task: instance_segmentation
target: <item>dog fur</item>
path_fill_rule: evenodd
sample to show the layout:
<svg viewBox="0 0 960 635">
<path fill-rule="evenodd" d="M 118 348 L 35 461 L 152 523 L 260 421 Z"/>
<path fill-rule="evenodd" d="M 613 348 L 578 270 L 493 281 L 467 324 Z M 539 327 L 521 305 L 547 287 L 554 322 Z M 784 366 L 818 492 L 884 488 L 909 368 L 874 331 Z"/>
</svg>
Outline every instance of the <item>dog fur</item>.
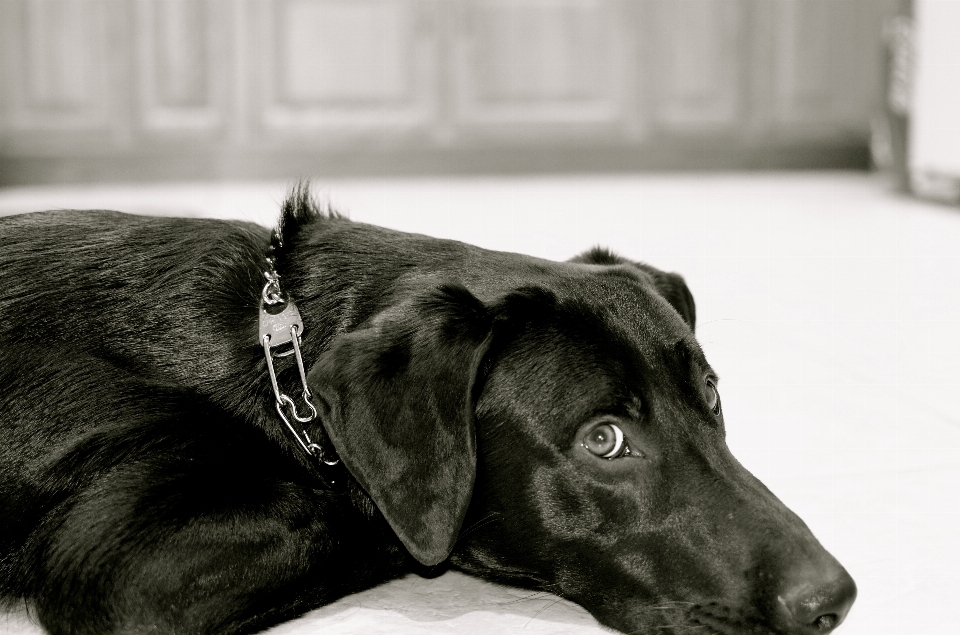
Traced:
<svg viewBox="0 0 960 635">
<path fill-rule="evenodd" d="M 826 633 L 843 620 L 857 592 L 852 580 L 802 523 L 736 461 L 727 449 L 715 376 L 694 337 L 694 301 L 682 278 L 596 248 L 562 264 L 363 225 L 318 209 L 304 187 L 286 199 L 276 233 L 243 222 L 134 216 L 108 211 L 56 211 L 0 218 L 0 597 L 30 603 L 44 628 L 53 634 L 164 633 L 251 633 L 409 572 L 434 575 L 449 566 L 492 581 L 556 593 L 584 605 L 602 624 L 631 633 Z M 303 430 L 342 463 L 330 467 L 305 454 L 279 420 L 256 325 L 267 253 L 273 256 L 283 292 L 304 316 L 302 351 L 319 417 Z M 598 457 L 584 439 L 603 425 L 621 428 L 627 449 L 615 458 Z M 296 362 L 290 357 L 276 359 L 278 382 L 290 393 L 300 384 Z"/>
</svg>

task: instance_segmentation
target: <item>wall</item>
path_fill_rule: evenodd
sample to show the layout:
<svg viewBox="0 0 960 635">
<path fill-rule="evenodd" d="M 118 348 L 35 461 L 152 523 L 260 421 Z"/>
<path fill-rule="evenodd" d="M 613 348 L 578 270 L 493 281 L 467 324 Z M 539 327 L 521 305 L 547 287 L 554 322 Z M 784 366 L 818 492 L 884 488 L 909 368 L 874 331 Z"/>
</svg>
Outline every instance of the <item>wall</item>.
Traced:
<svg viewBox="0 0 960 635">
<path fill-rule="evenodd" d="M 911 108 L 911 131 L 909 158 L 912 189 L 921 195 L 956 203 L 960 202 L 960 40 L 956 37 L 960 30 L 960 3 L 953 0 L 916 0 L 915 74 Z"/>
</svg>

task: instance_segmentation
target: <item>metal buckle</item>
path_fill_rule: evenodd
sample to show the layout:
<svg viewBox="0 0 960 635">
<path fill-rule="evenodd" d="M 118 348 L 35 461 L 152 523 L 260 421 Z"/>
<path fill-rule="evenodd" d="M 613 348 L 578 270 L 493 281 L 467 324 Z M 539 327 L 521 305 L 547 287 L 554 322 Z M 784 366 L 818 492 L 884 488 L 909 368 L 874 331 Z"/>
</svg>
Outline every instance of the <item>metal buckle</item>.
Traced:
<svg viewBox="0 0 960 635">
<path fill-rule="evenodd" d="M 285 412 L 287 408 L 291 417 L 301 423 L 309 423 L 317 417 L 317 410 L 310 400 L 312 395 L 308 386 L 300 348 L 303 323 L 297 307 L 291 302 L 287 302 L 283 310 L 275 314 L 268 313 L 264 306 L 260 306 L 259 337 L 264 353 L 275 399 L 275 407 L 283 422 L 302 448 L 311 456 L 330 466 L 338 464 L 340 459 L 328 459 L 321 446 L 313 442 L 305 430 L 300 434 L 296 430 Z M 273 356 L 283 357 L 295 354 L 302 386 L 302 399 L 310 411 L 303 416 L 300 415 L 293 399 L 280 391 L 273 363 Z M 277 304 L 278 302 L 268 301 L 279 297 L 279 288 L 276 277 L 273 278 L 267 273 L 268 282 L 261 293 L 265 304 Z M 274 353 L 273 348 L 288 343 L 292 344 L 292 350 Z"/>
</svg>

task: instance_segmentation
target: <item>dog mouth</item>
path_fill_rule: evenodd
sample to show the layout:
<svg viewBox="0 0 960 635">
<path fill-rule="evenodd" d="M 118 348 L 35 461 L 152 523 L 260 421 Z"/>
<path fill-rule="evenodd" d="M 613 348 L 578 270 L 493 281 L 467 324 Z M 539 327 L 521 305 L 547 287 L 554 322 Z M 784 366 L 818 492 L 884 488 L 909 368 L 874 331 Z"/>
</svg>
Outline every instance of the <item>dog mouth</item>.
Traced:
<svg viewBox="0 0 960 635">
<path fill-rule="evenodd" d="M 688 630 L 705 635 L 812 635 L 819 633 L 826 634 L 832 632 L 839 624 L 841 620 L 837 615 L 832 613 L 820 615 L 813 623 L 799 629 L 787 630 L 772 626 L 764 620 L 757 617 L 741 615 L 735 610 L 721 603 L 711 602 L 707 604 L 694 604 L 685 615 L 688 622 L 686 628 L 680 627 L 684 632 Z"/>
<path fill-rule="evenodd" d="M 616 626 L 630 635 L 645 635 L 649 634 L 670 635 L 794 635 L 792 631 L 786 632 L 772 625 L 758 615 L 746 614 L 742 611 L 719 602 L 710 602 L 703 604 L 675 603 L 675 606 L 663 605 L 655 606 L 656 612 L 649 607 L 641 611 L 643 617 L 652 620 L 639 627 L 635 625 L 627 628 Z M 832 630 L 831 625 L 823 633 Z M 654 618 L 654 612 L 659 613 Z"/>
<path fill-rule="evenodd" d="M 770 625 L 758 616 L 747 616 L 741 611 L 719 602 L 710 602 L 705 604 L 685 602 L 659 602 L 654 606 L 647 606 L 633 613 L 630 619 L 630 624 L 608 624 L 619 630 L 632 635 L 789 635 Z"/>
<path fill-rule="evenodd" d="M 715 602 L 702 605 L 694 604 L 686 614 L 690 631 L 704 635 L 783 635 L 781 631 L 772 628 L 756 618 L 743 616 L 728 606 Z"/>
</svg>

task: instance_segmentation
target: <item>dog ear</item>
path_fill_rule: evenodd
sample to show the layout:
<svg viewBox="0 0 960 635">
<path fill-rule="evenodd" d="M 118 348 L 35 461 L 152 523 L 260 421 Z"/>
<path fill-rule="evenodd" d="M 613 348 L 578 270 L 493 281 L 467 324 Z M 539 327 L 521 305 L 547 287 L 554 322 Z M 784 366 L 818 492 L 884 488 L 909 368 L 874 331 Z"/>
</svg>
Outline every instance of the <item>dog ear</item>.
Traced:
<svg viewBox="0 0 960 635">
<path fill-rule="evenodd" d="M 677 274 L 663 271 L 644 263 L 631 261 L 618 255 L 603 247 L 594 247 L 589 250 L 571 259 L 570 262 L 604 265 L 628 264 L 636 267 L 650 276 L 658 292 L 678 313 L 691 329 L 695 331 L 696 315 L 696 309 L 693 297 L 683 278 Z"/>
<path fill-rule="evenodd" d="M 490 322 L 484 305 L 463 287 L 448 285 L 390 307 L 354 331 L 338 336 L 308 373 L 309 387 L 325 402 L 323 424 L 342 461 L 378 507 L 409 552 L 422 564 L 434 565 L 444 560 L 452 549 L 471 497 L 476 470 L 474 381 L 487 345 Z"/>
<path fill-rule="evenodd" d="M 693 297 L 683 278 L 679 274 L 662 271 L 643 263 L 631 263 L 650 275 L 658 292 L 680 315 L 692 331 L 695 330 L 696 320 L 696 309 Z"/>
</svg>

